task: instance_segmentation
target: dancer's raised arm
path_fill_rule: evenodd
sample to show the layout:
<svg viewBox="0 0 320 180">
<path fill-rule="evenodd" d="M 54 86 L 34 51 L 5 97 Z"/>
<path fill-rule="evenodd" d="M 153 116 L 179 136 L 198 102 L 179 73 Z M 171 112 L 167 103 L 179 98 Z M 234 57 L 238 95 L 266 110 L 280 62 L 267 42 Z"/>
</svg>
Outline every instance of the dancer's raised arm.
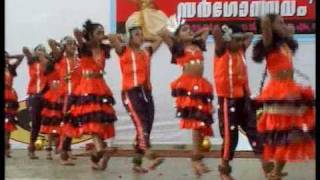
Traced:
<svg viewBox="0 0 320 180">
<path fill-rule="evenodd" d="M 202 28 L 195 32 L 195 38 L 196 40 L 200 39 L 204 41 L 204 43 L 207 39 L 210 33 L 210 29 L 207 27 L 203 27 L 205 28 Z"/>
<path fill-rule="evenodd" d="M 225 42 L 223 38 L 223 34 L 221 29 L 219 25 L 217 25 L 213 28 L 212 32 L 215 42 L 215 54 L 218 56 L 222 55 L 225 50 L 226 46 Z"/>
<path fill-rule="evenodd" d="M 261 19 L 261 27 L 262 37 L 263 43 L 265 47 L 269 47 L 272 43 L 272 37 L 273 39 L 272 30 L 272 24 L 269 18 L 269 17 L 266 16 Z"/>
<path fill-rule="evenodd" d="M 170 48 L 172 48 L 174 43 L 174 38 L 169 31 L 165 28 L 164 28 L 158 33 L 161 38 L 162 38 L 163 42 L 167 44 L 169 47 Z"/>
<path fill-rule="evenodd" d="M 52 56 L 55 60 L 59 60 L 62 56 L 63 51 L 61 47 L 60 42 L 59 44 L 56 40 L 52 39 L 49 39 L 48 42 L 48 44 L 51 50 L 51 54 Z"/>
<path fill-rule="evenodd" d="M 81 46 L 82 48 L 85 42 L 83 33 L 80 29 L 76 28 L 74 30 L 74 37 L 76 38 L 77 44 L 79 48 L 80 50 L 81 48 Z"/>
<path fill-rule="evenodd" d="M 121 43 L 121 35 L 117 34 L 110 34 L 107 36 L 111 44 L 111 45 L 115 50 L 117 54 L 122 54 L 124 47 Z"/>
<path fill-rule="evenodd" d="M 159 36 L 151 36 L 149 37 L 145 37 L 144 40 L 147 41 L 151 42 L 151 43 L 150 47 L 152 48 L 152 52 L 158 51 L 157 50 L 160 46 L 162 42 L 162 38 Z"/>
<path fill-rule="evenodd" d="M 29 49 L 30 48 L 24 47 L 23 48 L 23 53 L 24 55 L 27 59 L 28 64 L 31 64 L 32 63 L 34 59 L 33 60 L 33 55 Z"/>
<path fill-rule="evenodd" d="M 243 46 L 244 50 L 245 52 L 246 50 L 250 45 L 252 43 L 253 37 L 254 34 L 250 32 L 248 32 L 244 34 Z"/>
</svg>

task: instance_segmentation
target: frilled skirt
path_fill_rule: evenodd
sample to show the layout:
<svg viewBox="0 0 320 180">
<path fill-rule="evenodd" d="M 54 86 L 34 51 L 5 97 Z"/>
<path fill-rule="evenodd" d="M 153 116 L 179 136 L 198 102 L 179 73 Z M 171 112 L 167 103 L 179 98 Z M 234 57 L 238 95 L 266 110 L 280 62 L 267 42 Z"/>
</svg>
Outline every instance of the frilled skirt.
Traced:
<svg viewBox="0 0 320 180">
<path fill-rule="evenodd" d="M 304 87 L 292 81 L 270 81 L 262 91 L 262 92 L 256 99 L 258 103 L 262 105 L 262 114 L 258 119 L 257 126 L 258 132 L 262 133 L 264 138 L 264 158 L 267 160 L 290 161 L 300 161 L 314 158 L 315 154 L 314 130 L 315 126 L 314 92 L 310 87 Z"/>
<path fill-rule="evenodd" d="M 212 105 L 213 97 L 213 91 L 212 84 L 204 78 L 200 76 L 185 75 L 181 75 L 180 77 L 171 83 L 172 96 L 175 98 L 176 108 L 176 117 L 181 118 L 180 123 L 180 129 L 188 129 L 199 130 L 203 136 L 213 136 L 213 131 L 211 127 L 213 120 L 212 114 L 214 110 Z"/>
<path fill-rule="evenodd" d="M 49 89 L 43 96 L 43 108 L 41 112 L 42 119 L 40 132 L 44 134 L 60 134 L 60 128 L 63 116 L 62 110 L 63 104 L 62 98 L 59 89 Z"/>
<path fill-rule="evenodd" d="M 115 111 L 113 108 L 115 101 L 109 88 L 102 78 L 100 79 L 81 79 L 80 83 L 72 94 L 72 95 L 68 97 L 68 103 L 70 106 L 67 117 L 62 126 L 62 134 L 66 136 L 77 138 L 81 137 L 83 135 L 99 135 L 102 139 L 106 139 L 114 137 L 115 135 L 114 123 L 117 119 Z"/>
<path fill-rule="evenodd" d="M 18 99 L 16 91 L 12 88 L 5 87 L 5 131 L 7 132 L 11 132 L 17 129 L 16 127 L 17 119 L 17 113 L 19 106 Z"/>
</svg>

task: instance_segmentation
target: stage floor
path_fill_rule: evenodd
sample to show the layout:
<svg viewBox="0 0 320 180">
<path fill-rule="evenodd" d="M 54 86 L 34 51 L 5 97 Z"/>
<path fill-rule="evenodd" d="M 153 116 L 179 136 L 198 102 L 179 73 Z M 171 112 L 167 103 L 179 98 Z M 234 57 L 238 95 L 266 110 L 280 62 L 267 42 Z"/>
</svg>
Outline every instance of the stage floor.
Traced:
<svg viewBox="0 0 320 180">
<path fill-rule="evenodd" d="M 54 180 L 58 179 L 63 180 L 90 180 L 94 179 L 115 180 L 119 179 L 124 180 L 188 180 L 197 179 L 192 172 L 190 161 L 188 158 L 167 158 L 163 165 L 162 165 L 156 170 L 144 175 L 137 175 L 131 172 L 131 157 L 115 157 L 110 160 L 109 165 L 106 171 L 101 172 L 91 171 L 90 166 L 89 157 L 79 157 L 75 160 L 76 166 L 71 167 L 61 166 L 58 160 L 59 156 L 54 156 L 54 160 L 51 161 L 45 160 L 45 151 L 37 152 L 40 158 L 39 160 L 30 160 L 28 159 L 26 150 L 13 150 L 12 154 L 13 158 L 6 158 L 5 175 L 5 179 L 10 180 Z M 232 162 L 233 170 L 233 175 L 236 180 L 241 180 L 245 179 L 252 180 L 261 180 L 265 179 L 262 173 L 261 167 L 258 159 L 252 158 L 237 158 Z M 290 174 L 283 180 L 315 180 L 315 160 L 300 163 L 292 163 L 287 165 L 284 170 Z M 213 171 L 201 177 L 200 179 L 205 180 L 219 179 L 217 168 L 220 160 L 216 158 L 207 158 L 205 161 L 207 164 Z M 144 160 L 147 164 L 148 160 Z M 75 151 L 74 153 L 80 153 Z"/>
</svg>

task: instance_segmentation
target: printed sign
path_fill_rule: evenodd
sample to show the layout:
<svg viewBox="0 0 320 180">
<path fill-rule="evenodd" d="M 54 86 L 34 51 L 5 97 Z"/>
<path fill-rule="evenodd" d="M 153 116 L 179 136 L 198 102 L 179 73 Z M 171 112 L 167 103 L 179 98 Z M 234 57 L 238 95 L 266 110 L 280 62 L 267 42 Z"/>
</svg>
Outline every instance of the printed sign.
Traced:
<svg viewBox="0 0 320 180">
<path fill-rule="evenodd" d="M 268 13 L 276 13 L 282 16 L 288 24 L 294 25 L 297 34 L 310 34 L 315 33 L 315 0 L 249 0 L 245 1 L 239 0 L 173 0 L 167 1 L 163 0 L 139 0 L 143 2 L 150 1 L 153 3 L 153 7 L 143 7 L 143 5 L 139 4 L 137 0 L 133 3 L 134 0 L 117 0 L 117 33 L 125 33 L 125 23 L 129 16 L 136 12 L 138 12 L 145 8 L 154 8 L 160 10 L 168 16 L 176 14 L 179 17 L 183 18 L 193 26 L 194 30 L 203 26 L 213 26 L 216 24 L 228 23 L 239 24 L 245 31 L 256 32 L 255 22 L 256 18 Z"/>
</svg>

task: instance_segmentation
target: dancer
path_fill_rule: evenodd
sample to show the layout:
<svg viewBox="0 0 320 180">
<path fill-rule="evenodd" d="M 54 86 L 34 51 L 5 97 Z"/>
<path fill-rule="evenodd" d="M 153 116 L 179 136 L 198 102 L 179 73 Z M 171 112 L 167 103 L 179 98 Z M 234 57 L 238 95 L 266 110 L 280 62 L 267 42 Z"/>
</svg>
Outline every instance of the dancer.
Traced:
<svg viewBox="0 0 320 180">
<path fill-rule="evenodd" d="M 92 136 L 95 146 L 96 151 L 92 153 L 91 157 L 92 167 L 95 170 L 103 170 L 107 167 L 107 163 L 110 157 L 110 154 L 105 152 L 106 144 L 103 140 L 115 137 L 114 123 L 117 119 L 115 112 L 112 106 L 115 102 L 111 91 L 103 78 L 105 63 L 105 59 L 110 57 L 110 46 L 102 44 L 102 42 L 105 38 L 103 26 L 97 23 L 92 23 L 89 19 L 84 25 L 84 31 L 82 32 L 76 29 L 75 33 L 79 46 L 80 59 L 78 71 L 81 73 L 79 84 L 73 92 L 70 102 L 71 105 L 70 110 L 70 117 L 67 122 L 64 123 L 63 128 L 63 135 L 70 137 L 80 137 L 86 134 Z"/>
<path fill-rule="evenodd" d="M 273 180 L 282 180 L 282 171 L 286 162 L 307 160 L 314 158 L 315 152 L 314 133 L 315 123 L 314 94 L 312 89 L 298 84 L 294 81 L 293 55 L 296 51 L 298 47 L 297 42 L 292 38 L 293 30 L 285 24 L 281 16 L 274 14 L 268 14 L 262 18 L 259 26 L 263 37 L 255 44 L 253 52 L 253 61 L 260 63 L 266 58 L 266 66 L 270 79 L 260 93 L 256 98 L 257 102 L 262 105 L 262 113 L 258 120 L 257 127 L 258 131 L 264 136 L 264 143 L 263 156 L 265 160 L 271 160 L 275 161 L 275 166 L 272 171 L 268 175 L 268 179 Z"/>
<path fill-rule="evenodd" d="M 156 36 L 144 37 L 140 24 L 135 21 L 127 24 L 129 40 L 127 45 L 123 46 L 120 42 L 117 35 L 108 35 L 112 45 L 115 49 L 120 58 L 119 59 L 122 76 L 122 100 L 125 107 L 132 119 L 136 129 L 136 144 L 135 146 L 136 154 L 133 160 L 133 171 L 137 173 L 145 173 L 149 171 L 142 167 L 142 161 L 143 155 L 149 159 L 152 160 L 152 164 L 149 166 L 149 170 L 153 170 L 165 160 L 160 157 L 151 150 L 150 137 L 154 119 L 154 103 L 152 95 L 152 88 L 150 78 L 151 59 L 152 55 L 158 48 L 162 42 L 161 38 Z M 143 49 L 142 47 L 144 40 L 151 41 L 151 45 Z"/>
<path fill-rule="evenodd" d="M 9 55 L 6 51 L 5 54 L 5 153 L 6 157 L 11 158 L 10 151 L 10 136 L 12 131 L 16 130 L 16 124 L 18 120 L 17 117 L 17 111 L 19 107 L 18 99 L 17 94 L 14 88 L 13 87 L 13 78 L 18 75 L 17 74 L 16 70 L 18 66 L 19 66 L 23 59 L 24 55 Z M 16 60 L 13 63 L 12 60 Z"/>
<path fill-rule="evenodd" d="M 180 129 L 192 129 L 192 135 L 193 147 L 192 164 L 195 174 L 199 176 L 210 171 L 208 167 L 202 162 L 203 157 L 201 147 L 201 143 L 206 136 L 213 136 L 213 131 L 211 127 L 213 120 L 212 114 L 215 112 L 212 104 L 213 96 L 213 90 L 212 85 L 208 80 L 203 77 L 204 67 L 204 62 L 203 51 L 206 51 L 205 43 L 209 34 L 209 28 L 203 28 L 194 33 L 189 25 L 174 19 L 176 27 L 171 27 L 173 34 L 165 30 L 160 33 L 166 43 L 169 47 L 172 54 L 172 63 L 179 65 L 182 69 L 182 75 L 177 78 L 176 80 L 171 83 L 172 95 L 176 100 L 177 113 L 177 117 L 181 118 L 180 123 Z"/>
<path fill-rule="evenodd" d="M 220 175 L 222 179 L 232 179 L 231 174 L 232 169 L 229 163 L 233 159 L 235 150 L 238 144 L 239 132 L 238 126 L 244 131 L 255 154 L 257 156 L 261 159 L 263 144 L 262 138 L 258 133 L 256 127 L 256 119 L 252 108 L 250 112 L 250 92 L 246 62 L 245 53 L 251 42 L 253 37 L 253 33 L 244 33 L 240 27 L 233 25 L 228 26 L 224 24 L 221 29 L 218 25 L 213 28 L 213 33 L 215 41 L 214 73 L 214 78 L 217 96 L 218 96 L 218 112 L 220 133 L 223 138 L 223 146 L 221 152 L 222 161 L 219 167 Z M 262 161 L 262 166 L 265 174 L 269 173 L 273 167 L 273 162 Z"/>
<path fill-rule="evenodd" d="M 23 47 L 23 52 L 27 58 L 28 63 L 29 67 L 29 73 L 30 79 L 28 87 L 28 91 L 27 93 L 29 96 L 27 101 L 27 105 L 30 117 L 32 122 L 30 138 L 30 143 L 28 149 L 28 155 L 30 159 L 39 159 L 35 154 L 35 142 L 37 139 L 40 130 L 41 122 L 41 113 L 43 106 L 43 94 L 45 90 L 46 78 L 44 74 L 46 66 L 48 61 L 48 56 L 45 47 L 42 45 L 38 45 L 35 49 L 33 55 L 27 47 Z"/>
<path fill-rule="evenodd" d="M 42 101 L 43 108 L 41 112 L 42 119 L 41 123 L 40 132 L 43 134 L 47 134 L 48 146 L 46 149 L 47 153 L 47 159 L 52 161 L 52 144 L 55 143 L 56 149 L 56 153 L 59 144 L 60 124 L 62 120 L 62 107 L 63 103 L 61 98 L 60 83 L 60 79 L 57 66 L 57 59 L 55 59 L 51 51 L 51 57 L 46 66 L 44 74 L 47 79 L 46 83 L 47 91 L 44 92 L 43 97 L 43 103 Z"/>
<path fill-rule="evenodd" d="M 63 115 L 63 122 L 68 122 L 70 117 L 68 112 L 69 112 L 71 104 L 70 101 L 72 93 L 75 89 L 79 82 L 79 78 L 81 75 L 77 69 L 79 65 L 79 59 L 77 55 L 77 47 L 75 39 L 69 36 L 65 36 L 61 41 L 61 43 L 59 43 L 54 40 L 53 39 L 49 40 L 49 46 L 51 47 L 53 56 L 58 60 L 55 67 L 59 74 L 61 98 L 63 102 L 63 107 L 62 111 Z M 62 150 L 60 156 L 62 165 L 75 165 L 71 160 L 77 159 L 72 155 L 71 150 L 72 137 L 65 137 L 61 134 L 61 140 Z"/>
</svg>

